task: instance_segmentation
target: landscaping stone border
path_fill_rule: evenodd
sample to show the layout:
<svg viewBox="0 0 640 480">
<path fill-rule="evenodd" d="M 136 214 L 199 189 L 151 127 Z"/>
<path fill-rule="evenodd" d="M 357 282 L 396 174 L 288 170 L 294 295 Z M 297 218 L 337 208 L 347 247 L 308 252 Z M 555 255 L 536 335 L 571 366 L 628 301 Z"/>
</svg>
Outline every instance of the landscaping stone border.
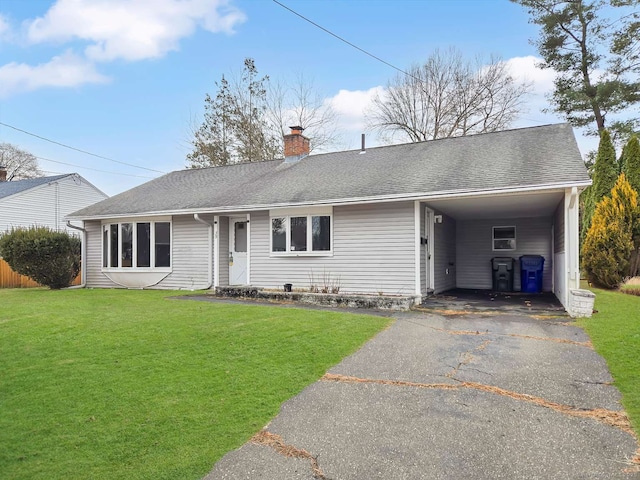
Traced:
<svg viewBox="0 0 640 480">
<path fill-rule="evenodd" d="M 371 295 L 359 294 L 346 294 L 315 293 L 295 291 L 291 292 L 268 290 L 259 287 L 243 286 L 236 287 L 215 287 L 215 296 L 229 298 L 241 298 L 256 299 L 280 302 L 296 302 L 315 305 L 348 308 L 361 308 L 387 310 L 408 310 L 415 304 L 420 302 L 421 298 L 414 296 Z"/>
</svg>

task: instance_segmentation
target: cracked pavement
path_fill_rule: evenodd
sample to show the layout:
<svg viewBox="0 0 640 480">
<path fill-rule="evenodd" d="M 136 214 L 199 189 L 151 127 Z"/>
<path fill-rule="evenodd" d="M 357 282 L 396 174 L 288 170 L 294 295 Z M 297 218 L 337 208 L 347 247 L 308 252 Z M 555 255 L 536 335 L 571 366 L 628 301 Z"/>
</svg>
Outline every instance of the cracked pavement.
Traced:
<svg viewBox="0 0 640 480">
<path fill-rule="evenodd" d="M 355 479 L 521 479 L 640 479 L 640 451 L 604 360 L 592 349 L 587 335 L 579 328 L 568 323 L 513 315 L 459 315 L 451 317 L 413 312 L 394 314 L 395 323 L 329 371 L 324 377 L 282 405 L 280 413 L 244 446 L 224 456 L 204 479 L 326 480 Z"/>
</svg>

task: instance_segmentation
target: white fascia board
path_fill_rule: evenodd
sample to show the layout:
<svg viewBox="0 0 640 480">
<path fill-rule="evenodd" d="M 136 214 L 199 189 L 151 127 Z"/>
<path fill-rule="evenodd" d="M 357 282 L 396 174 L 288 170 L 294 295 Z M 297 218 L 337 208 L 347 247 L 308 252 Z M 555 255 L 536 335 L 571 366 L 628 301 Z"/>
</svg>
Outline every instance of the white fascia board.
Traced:
<svg viewBox="0 0 640 480">
<path fill-rule="evenodd" d="M 70 220 L 96 220 L 155 216 L 162 215 L 191 215 L 195 213 L 202 214 L 223 214 L 242 213 L 250 211 L 262 211 L 271 209 L 316 206 L 338 206 L 358 204 L 383 203 L 402 201 L 426 201 L 453 198 L 465 198 L 533 193 L 544 191 L 562 191 L 566 188 L 576 187 L 579 189 L 583 189 L 591 185 L 591 180 L 578 182 L 536 185 L 524 187 L 513 187 L 490 190 L 459 190 L 431 193 L 399 194 L 363 197 L 358 197 L 343 199 L 334 199 L 293 203 L 263 204 L 236 206 L 201 208 L 178 210 L 115 214 L 110 214 L 91 216 L 66 216 Z"/>
</svg>

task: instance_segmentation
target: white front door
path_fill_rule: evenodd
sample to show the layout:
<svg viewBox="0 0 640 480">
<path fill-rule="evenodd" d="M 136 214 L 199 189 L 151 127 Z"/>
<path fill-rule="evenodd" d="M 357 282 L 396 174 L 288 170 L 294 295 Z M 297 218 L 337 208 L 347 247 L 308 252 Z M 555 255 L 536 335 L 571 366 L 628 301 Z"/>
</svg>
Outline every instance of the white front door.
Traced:
<svg viewBox="0 0 640 480">
<path fill-rule="evenodd" d="M 247 260 L 248 230 L 248 223 L 246 217 L 242 218 L 230 218 L 229 223 L 229 281 L 230 285 L 247 285 Z"/>
</svg>

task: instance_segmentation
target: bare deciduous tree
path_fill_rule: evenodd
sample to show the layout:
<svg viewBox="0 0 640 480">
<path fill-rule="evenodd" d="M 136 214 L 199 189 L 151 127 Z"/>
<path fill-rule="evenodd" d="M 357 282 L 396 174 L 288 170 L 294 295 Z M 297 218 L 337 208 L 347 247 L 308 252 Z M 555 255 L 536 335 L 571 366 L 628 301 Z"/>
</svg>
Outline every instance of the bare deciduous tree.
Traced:
<svg viewBox="0 0 640 480">
<path fill-rule="evenodd" d="M 32 154 L 9 143 L 0 143 L 0 166 L 4 166 L 7 171 L 7 181 L 26 179 L 39 177 L 43 176 L 43 172 L 39 168 L 37 158 Z"/>
<path fill-rule="evenodd" d="M 384 94 L 374 97 L 372 106 L 367 114 L 368 127 L 378 131 L 389 140 L 400 138 L 414 142 L 502 130 L 508 127 L 522 111 L 525 97 L 531 88 L 530 84 L 516 82 L 509 72 L 506 64 L 495 57 L 485 64 L 478 60 L 472 62 L 463 58 L 460 52 L 454 49 L 450 49 L 445 52 L 435 51 L 424 64 L 412 66 L 408 71 L 408 75 L 400 74 L 390 81 Z"/>
<path fill-rule="evenodd" d="M 313 150 L 325 150 L 337 142 L 337 114 L 314 89 L 313 84 L 300 76 L 295 84 L 288 85 L 278 82 L 272 84 L 267 76 L 259 77 L 254 60 L 247 57 L 244 62 L 244 68 L 241 76 L 222 77 L 216 84 L 218 90 L 215 96 L 206 95 L 204 120 L 200 125 L 190 122 L 189 143 L 192 151 L 186 156 L 189 168 L 226 165 L 239 162 L 268 160 L 283 157 L 283 136 L 288 133 L 288 126 L 298 125 L 304 128 Z"/>
<path fill-rule="evenodd" d="M 303 127 L 305 134 L 310 140 L 311 151 L 326 151 L 337 145 L 340 141 L 337 126 L 338 115 L 329 103 L 317 92 L 312 81 L 300 74 L 292 84 L 277 82 L 271 85 L 268 103 L 270 121 L 278 132 L 280 138 L 289 133 L 288 127 L 295 125 Z"/>
</svg>

